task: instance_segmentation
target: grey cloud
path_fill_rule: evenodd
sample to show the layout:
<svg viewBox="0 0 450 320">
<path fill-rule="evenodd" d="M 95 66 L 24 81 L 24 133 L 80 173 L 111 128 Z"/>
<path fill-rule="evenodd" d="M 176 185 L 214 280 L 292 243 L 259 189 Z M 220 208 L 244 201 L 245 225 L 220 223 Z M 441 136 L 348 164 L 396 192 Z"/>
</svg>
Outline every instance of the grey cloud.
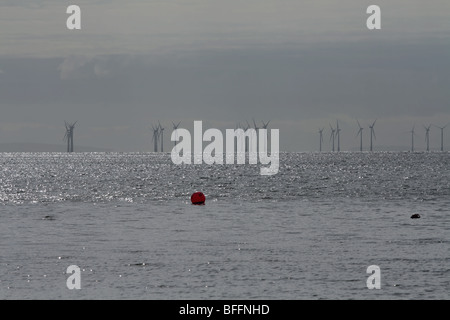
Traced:
<svg viewBox="0 0 450 320">
<path fill-rule="evenodd" d="M 280 110 L 286 118 L 323 115 L 335 112 L 375 116 L 379 114 L 388 115 L 419 115 L 449 111 L 446 102 L 450 100 L 450 95 L 446 89 L 450 86 L 450 64 L 445 53 L 450 52 L 450 45 L 437 43 L 422 45 L 399 45 L 387 43 L 375 44 L 368 43 L 323 45 L 308 49 L 296 50 L 275 49 L 262 51 L 246 50 L 226 50 L 156 56 L 140 56 L 118 55 L 90 57 L 72 56 L 63 59 L 42 59 L 8 60 L 8 78 L 3 77 L 0 92 L 5 102 L 20 103 L 28 101 L 80 103 L 112 102 L 121 108 L 120 102 L 139 109 L 151 105 L 164 107 L 167 112 L 180 113 L 198 112 L 211 117 L 226 115 L 230 117 L 258 112 L 281 116 Z"/>
<path fill-rule="evenodd" d="M 286 48 L 260 49 L 208 50 L 180 52 L 163 55 L 123 55 L 69 56 L 65 58 L 38 59 L 32 58 L 0 58 L 0 64 L 4 73 L 0 78 L 0 107 L 2 111 L 2 123 L 32 123 L 36 121 L 52 127 L 64 120 L 77 121 L 84 126 L 82 139 L 98 142 L 106 146 L 135 150 L 146 143 L 148 125 L 158 120 L 169 122 L 174 119 L 192 119 L 234 123 L 254 118 L 287 124 L 283 129 L 283 141 L 293 146 L 300 142 L 305 145 L 315 141 L 315 135 L 305 136 L 311 124 L 325 125 L 337 116 L 346 120 L 341 123 L 347 134 L 352 135 L 353 118 L 368 119 L 385 118 L 397 123 L 403 121 L 409 125 L 421 117 L 435 117 L 450 120 L 448 105 L 450 98 L 450 63 L 448 56 L 450 45 L 436 41 L 427 41 L 421 44 L 361 41 L 353 43 L 322 44 L 300 49 Z M 118 133 L 116 127 L 131 128 Z M 296 135 L 296 129 L 303 134 L 300 141 Z M 298 127 L 301 122 L 307 126 Z"/>
</svg>

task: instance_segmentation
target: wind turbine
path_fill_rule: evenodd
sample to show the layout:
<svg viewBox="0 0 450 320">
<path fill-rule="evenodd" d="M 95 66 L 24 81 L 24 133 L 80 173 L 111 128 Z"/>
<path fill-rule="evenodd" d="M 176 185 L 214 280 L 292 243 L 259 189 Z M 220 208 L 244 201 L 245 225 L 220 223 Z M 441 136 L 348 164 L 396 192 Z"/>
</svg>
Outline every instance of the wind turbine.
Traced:
<svg viewBox="0 0 450 320">
<path fill-rule="evenodd" d="M 357 121 L 359 126 L 359 130 L 356 136 L 360 135 L 360 150 L 362 153 L 363 149 L 363 140 L 362 133 L 364 129 L 360 124 L 358 120 Z"/>
<path fill-rule="evenodd" d="M 176 147 L 178 140 L 178 136 L 177 131 L 175 131 L 175 139 L 174 143 L 175 153 L 176 151 Z M 178 123 L 179 124 L 174 124 L 176 123 L 172 122 L 173 124 L 173 128 L 174 130 L 177 130 L 181 122 L 180 120 Z"/>
<path fill-rule="evenodd" d="M 448 124 L 443 127 L 435 126 L 441 130 L 441 152 L 445 151 L 444 150 L 444 130 L 450 123 Z"/>
<path fill-rule="evenodd" d="M 67 140 L 67 151 L 69 154 L 70 150 L 70 136 L 71 136 L 69 124 L 65 121 L 65 124 L 66 132 L 63 139 L 64 141 Z"/>
<path fill-rule="evenodd" d="M 254 126 L 254 128 L 256 132 L 257 138 L 259 135 L 258 130 L 260 129 L 257 125 L 254 118 L 252 118 Z M 258 152 L 259 148 L 258 144 L 256 147 L 256 151 Z M 258 142 L 258 137 L 256 141 Z"/>
<path fill-rule="evenodd" d="M 340 152 L 340 133 L 341 129 L 339 128 L 339 124 L 337 119 L 336 122 L 337 125 L 336 130 L 337 141 L 338 141 L 337 151 Z"/>
<path fill-rule="evenodd" d="M 320 129 L 319 128 L 320 139 L 320 143 L 319 147 L 320 145 L 319 151 L 322 152 L 323 135 L 324 128 Z"/>
<path fill-rule="evenodd" d="M 247 151 L 249 151 L 249 146 L 252 146 L 252 135 L 249 135 L 249 139 L 248 139 L 249 141 L 247 147 Z M 247 127 L 245 130 L 245 133 L 250 127 L 251 129 L 251 126 L 246 119 Z"/>
<path fill-rule="evenodd" d="M 260 129 L 257 125 L 253 117 L 252 121 L 253 120 L 254 127 L 257 132 L 259 129 Z"/>
<path fill-rule="evenodd" d="M 157 127 L 155 128 L 152 124 L 153 133 L 153 137 L 152 139 L 154 143 L 154 152 L 158 152 L 158 147 L 159 131 L 159 127 Z"/>
<path fill-rule="evenodd" d="M 415 125 L 414 125 L 411 131 L 411 140 L 412 138 L 411 152 L 414 152 L 414 136 L 416 135 L 415 132 Z"/>
<path fill-rule="evenodd" d="M 245 132 L 248 128 L 248 126 L 245 130 L 243 126 L 242 127 L 240 121 L 237 125 L 236 129 L 240 129 L 244 131 L 244 133 L 243 135 L 241 131 L 239 131 L 238 135 L 238 141 L 241 141 L 241 150 L 245 151 L 244 152 L 244 154 L 247 150 L 247 142 L 245 138 Z M 238 150 L 238 147 L 236 143 L 236 150 Z"/>
<path fill-rule="evenodd" d="M 159 121 L 158 120 L 160 134 L 161 136 L 160 135 L 161 141 L 161 152 L 165 152 L 163 150 L 163 135 L 164 129 L 161 125 Z"/>
<path fill-rule="evenodd" d="M 270 119 L 266 124 L 263 120 L 262 123 L 262 128 L 267 130 L 268 124 L 270 123 Z M 267 152 L 267 139 L 265 139 L 264 142 L 265 142 L 264 144 L 264 148 L 265 150 L 263 151 Z"/>
<path fill-rule="evenodd" d="M 78 121 L 74 122 L 71 126 L 71 152 L 74 152 L 74 130 L 75 126 Z"/>
<path fill-rule="evenodd" d="M 431 125 L 427 126 L 429 127 L 424 126 L 424 127 L 426 131 L 426 135 L 425 140 L 427 144 L 427 151 L 429 151 L 429 137 Z"/>
<path fill-rule="evenodd" d="M 370 151 L 373 151 L 373 138 L 377 139 L 376 138 L 376 137 L 374 129 L 375 124 L 377 120 L 376 120 L 371 124 L 373 125 L 369 126 L 370 130 Z"/>
<path fill-rule="evenodd" d="M 72 152 L 74 151 L 74 147 L 73 138 L 74 128 L 77 122 L 77 121 L 73 123 L 72 124 L 65 121 L 65 125 L 66 131 L 64 138 L 65 141 L 67 138 L 67 152 Z"/>
<path fill-rule="evenodd" d="M 332 150 L 334 153 L 335 149 L 335 137 L 336 129 L 334 129 L 331 125 L 330 123 L 331 134 L 330 135 L 330 141 L 332 141 Z"/>
</svg>

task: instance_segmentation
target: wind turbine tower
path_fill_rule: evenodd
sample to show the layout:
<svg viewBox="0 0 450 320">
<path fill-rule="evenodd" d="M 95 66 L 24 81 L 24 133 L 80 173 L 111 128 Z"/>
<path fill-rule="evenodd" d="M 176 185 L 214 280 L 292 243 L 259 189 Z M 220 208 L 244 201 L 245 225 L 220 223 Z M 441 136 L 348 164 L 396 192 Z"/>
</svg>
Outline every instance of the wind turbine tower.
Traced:
<svg viewBox="0 0 450 320">
<path fill-rule="evenodd" d="M 165 152 L 163 150 L 163 135 L 164 129 L 159 122 L 158 120 L 159 127 L 157 128 L 159 128 L 161 143 L 161 152 Z"/>
<path fill-rule="evenodd" d="M 340 152 L 340 133 L 341 129 L 339 128 L 339 124 L 337 119 L 336 122 L 337 125 L 336 130 L 336 135 L 338 144 L 337 145 L 337 151 Z"/>
<path fill-rule="evenodd" d="M 414 143 L 415 129 L 415 125 L 414 125 L 411 131 L 411 140 L 412 144 L 411 145 L 411 152 L 414 152 Z"/>
<path fill-rule="evenodd" d="M 376 138 L 374 127 L 377 120 L 376 120 L 371 124 L 373 125 L 369 126 L 370 130 L 370 150 L 372 153 L 373 149 L 373 139 L 377 139 Z"/>
<path fill-rule="evenodd" d="M 254 128 L 256 132 L 257 138 L 256 142 L 257 141 L 258 142 L 259 133 L 259 129 L 260 129 L 257 125 L 253 117 L 252 121 L 253 119 Z M 258 152 L 259 150 L 259 146 L 257 142 L 256 151 Z"/>
<path fill-rule="evenodd" d="M 63 139 L 63 140 L 67 140 L 67 151 L 69 154 L 70 150 L 70 141 L 71 133 L 69 125 L 66 121 L 65 123 L 66 132 Z"/>
<path fill-rule="evenodd" d="M 424 127 L 426 131 L 426 136 L 425 138 L 427 146 L 427 151 L 429 151 L 429 137 L 431 125 L 427 126 L 429 127 L 424 126 Z"/>
<path fill-rule="evenodd" d="M 363 150 L 363 140 L 362 133 L 364 129 L 360 124 L 358 120 L 357 121 L 359 126 L 359 130 L 357 134 L 357 136 L 360 135 L 360 152 L 364 151 Z"/>
<path fill-rule="evenodd" d="M 444 129 L 450 124 L 445 125 L 447 126 L 441 127 L 435 126 L 441 130 L 441 152 L 445 151 L 444 150 Z"/>
<path fill-rule="evenodd" d="M 74 150 L 73 136 L 75 124 L 78 122 L 72 123 L 69 123 L 65 122 L 66 132 L 64 139 L 65 141 L 67 138 L 67 152 L 73 152 Z"/>
<path fill-rule="evenodd" d="M 335 149 L 335 141 L 336 133 L 336 129 L 334 129 L 331 125 L 330 123 L 331 134 L 330 135 L 330 141 L 332 141 L 332 150 L 334 153 Z"/>
<path fill-rule="evenodd" d="M 152 124 L 153 133 L 153 137 L 152 139 L 154 143 L 154 152 L 158 152 L 158 147 L 159 131 L 159 127 L 157 127 L 155 128 Z"/>
<path fill-rule="evenodd" d="M 263 120 L 262 123 L 262 128 L 267 130 L 268 124 L 270 123 L 270 119 L 266 124 Z M 268 138 L 263 141 L 265 142 L 264 145 L 265 152 L 268 152 L 267 147 L 267 140 Z M 270 136 L 269 134 L 268 136 Z"/>
<path fill-rule="evenodd" d="M 248 143 L 246 147 L 246 152 L 249 152 L 249 149 L 253 142 L 252 135 L 249 135 Z M 247 132 L 248 129 L 251 129 L 251 125 L 249 124 L 247 120 L 246 119 L 247 127 L 244 131 Z M 246 139 L 245 139 L 246 141 L 248 140 Z"/>
<path fill-rule="evenodd" d="M 176 148 L 178 137 L 177 133 L 176 132 L 175 130 L 176 135 L 175 133 L 175 139 L 174 143 L 175 153 L 177 149 Z M 181 122 L 180 120 L 178 123 L 179 124 L 174 124 L 176 123 L 172 122 L 173 124 L 173 129 L 176 130 L 177 130 Z"/>
<path fill-rule="evenodd" d="M 319 151 L 322 152 L 323 135 L 324 128 L 320 129 L 319 130 L 320 138 Z"/>
<path fill-rule="evenodd" d="M 242 142 L 241 143 L 240 147 L 243 152 L 245 153 L 247 150 L 247 139 L 245 139 L 245 134 L 242 134 L 242 132 L 243 130 L 245 132 L 248 128 L 247 126 L 246 130 L 243 126 L 242 127 L 240 122 L 239 122 L 236 127 L 236 130 L 241 129 L 242 131 L 240 131 L 239 132 L 238 137 L 238 141 Z M 236 145 L 236 152 L 237 154 L 238 147 L 237 142 Z"/>
</svg>

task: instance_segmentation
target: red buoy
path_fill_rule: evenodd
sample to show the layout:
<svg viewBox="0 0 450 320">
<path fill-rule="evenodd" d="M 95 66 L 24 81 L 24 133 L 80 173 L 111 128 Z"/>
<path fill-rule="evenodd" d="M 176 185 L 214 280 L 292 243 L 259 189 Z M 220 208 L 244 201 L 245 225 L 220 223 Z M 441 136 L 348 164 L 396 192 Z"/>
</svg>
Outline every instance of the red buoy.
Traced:
<svg viewBox="0 0 450 320">
<path fill-rule="evenodd" d="M 192 204 L 197 205 L 204 205 L 205 203 L 205 195 L 201 192 L 196 192 L 192 194 L 191 199 Z"/>
</svg>

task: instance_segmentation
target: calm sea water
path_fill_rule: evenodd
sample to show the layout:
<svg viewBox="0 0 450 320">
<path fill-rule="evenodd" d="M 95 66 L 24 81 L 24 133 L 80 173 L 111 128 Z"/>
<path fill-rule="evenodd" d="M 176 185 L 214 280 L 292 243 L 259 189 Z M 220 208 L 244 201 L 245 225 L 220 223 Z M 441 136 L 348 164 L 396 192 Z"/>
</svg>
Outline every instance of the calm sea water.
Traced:
<svg viewBox="0 0 450 320">
<path fill-rule="evenodd" d="M 280 156 L 280 173 L 271 177 L 260 176 L 258 165 L 205 165 L 177 166 L 172 164 L 169 154 L 137 153 L 133 154 L 107 153 L 0 153 L 0 299 L 450 299 L 450 153 L 347 153 L 331 154 L 287 153 Z M 75 264 L 81 268 L 81 290 L 68 290 L 66 268 Z M 381 268 L 381 290 L 369 290 L 366 285 L 370 264 Z M 207 198 L 206 206 L 191 206 L 190 195 L 196 191 L 203 191 Z M 419 213 L 422 219 L 409 219 L 413 213 Z"/>
</svg>

